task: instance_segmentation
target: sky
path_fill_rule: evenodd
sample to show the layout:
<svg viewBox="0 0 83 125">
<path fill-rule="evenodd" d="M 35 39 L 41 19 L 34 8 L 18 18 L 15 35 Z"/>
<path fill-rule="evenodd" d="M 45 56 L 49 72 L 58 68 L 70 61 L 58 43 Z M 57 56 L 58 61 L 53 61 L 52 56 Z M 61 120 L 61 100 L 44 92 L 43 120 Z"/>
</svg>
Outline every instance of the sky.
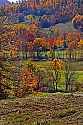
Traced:
<svg viewBox="0 0 83 125">
<path fill-rule="evenodd" d="M 9 0 L 7 1 L 14 2 L 19 1 L 17 0 Z"/>
</svg>

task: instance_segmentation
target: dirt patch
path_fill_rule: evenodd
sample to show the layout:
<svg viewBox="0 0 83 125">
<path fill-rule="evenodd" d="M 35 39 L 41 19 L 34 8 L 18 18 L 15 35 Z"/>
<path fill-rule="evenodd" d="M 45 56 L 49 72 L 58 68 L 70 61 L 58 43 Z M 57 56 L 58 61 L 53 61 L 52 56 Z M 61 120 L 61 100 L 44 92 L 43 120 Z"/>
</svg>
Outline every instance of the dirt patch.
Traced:
<svg viewBox="0 0 83 125">
<path fill-rule="evenodd" d="M 0 103 L 0 125 L 69 125 L 67 124 L 74 125 L 83 125 L 83 97 L 79 96 L 63 95 L 59 95 L 55 94 L 57 95 L 50 95 L 46 97 L 32 97 L 34 96 L 24 98 L 20 98 L 12 100 L 1 100 Z"/>
</svg>

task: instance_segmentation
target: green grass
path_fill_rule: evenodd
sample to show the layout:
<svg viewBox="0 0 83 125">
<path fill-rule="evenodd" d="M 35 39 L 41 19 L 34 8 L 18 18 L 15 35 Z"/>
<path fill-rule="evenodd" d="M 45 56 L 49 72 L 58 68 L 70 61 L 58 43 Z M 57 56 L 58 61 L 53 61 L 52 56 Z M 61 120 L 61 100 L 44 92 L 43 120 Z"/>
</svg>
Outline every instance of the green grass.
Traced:
<svg viewBox="0 0 83 125">
<path fill-rule="evenodd" d="M 80 83 L 83 83 L 83 69 L 82 71 L 83 67 L 83 62 L 71 62 L 71 69 L 76 72 L 76 81 Z M 38 66 L 40 68 L 47 70 L 47 71 L 50 70 L 51 66 L 51 61 L 31 61 Z M 64 90 L 64 83 L 65 79 L 64 76 L 64 72 L 62 71 L 61 75 L 61 79 L 58 84 L 58 89 Z M 9 69 L 14 68 L 16 68 L 14 67 L 18 64 L 14 62 L 9 63 L 11 62 L 6 61 L 5 64 L 7 64 L 9 68 Z M 29 61 L 30 60 L 25 60 L 27 61 L 19 61 L 18 65 L 21 65 L 26 66 Z M 50 82 L 49 84 L 51 84 Z"/>
<path fill-rule="evenodd" d="M 80 62 L 70 62 L 71 68 L 73 71 L 83 71 L 83 61 L 78 61 Z M 31 61 L 39 67 L 42 68 L 49 68 L 51 64 L 51 61 Z M 20 62 L 25 65 L 28 63 L 28 60 L 26 60 L 24 61 Z"/>
<path fill-rule="evenodd" d="M 76 79 L 76 80 L 80 82 L 81 83 L 83 83 L 83 71 L 77 71 L 76 74 L 77 72 L 76 76 L 77 74 Z"/>
<path fill-rule="evenodd" d="M 83 62 L 71 62 L 70 66 L 71 64 L 71 69 L 77 73 L 77 77 L 79 77 L 76 79 L 80 80 L 83 80 L 83 68 L 82 70 L 83 66 Z M 31 61 L 38 66 L 40 68 L 42 68 L 49 69 L 51 65 L 51 61 Z M 28 61 L 28 60 L 24 61 L 23 60 L 22 64 L 27 65 Z M 63 77 L 63 72 L 62 75 Z"/>
<path fill-rule="evenodd" d="M 50 95 L 48 93 L 42 92 L 34 92 L 29 96 L 38 97 L 48 97 Z"/>
<path fill-rule="evenodd" d="M 83 61 L 78 61 L 80 62 L 71 62 L 71 69 L 75 71 L 83 71 Z"/>
</svg>

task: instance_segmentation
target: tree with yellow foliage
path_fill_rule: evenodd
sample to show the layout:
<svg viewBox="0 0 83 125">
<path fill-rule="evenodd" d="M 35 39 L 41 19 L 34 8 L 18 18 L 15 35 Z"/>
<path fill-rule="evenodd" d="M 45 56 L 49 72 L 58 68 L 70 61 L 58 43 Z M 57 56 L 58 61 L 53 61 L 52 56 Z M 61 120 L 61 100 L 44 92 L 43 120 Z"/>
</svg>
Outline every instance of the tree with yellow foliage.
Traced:
<svg viewBox="0 0 83 125">
<path fill-rule="evenodd" d="M 79 58 L 83 58 L 83 40 L 81 38 L 80 41 L 78 43 L 78 56 Z"/>
<path fill-rule="evenodd" d="M 54 80 L 53 83 L 55 88 L 55 82 L 56 84 L 56 92 L 58 90 L 57 86 L 59 81 L 60 81 L 61 75 L 61 71 L 63 68 L 64 64 L 62 60 L 58 59 L 54 59 L 51 63 L 52 64 L 53 74 Z"/>
</svg>

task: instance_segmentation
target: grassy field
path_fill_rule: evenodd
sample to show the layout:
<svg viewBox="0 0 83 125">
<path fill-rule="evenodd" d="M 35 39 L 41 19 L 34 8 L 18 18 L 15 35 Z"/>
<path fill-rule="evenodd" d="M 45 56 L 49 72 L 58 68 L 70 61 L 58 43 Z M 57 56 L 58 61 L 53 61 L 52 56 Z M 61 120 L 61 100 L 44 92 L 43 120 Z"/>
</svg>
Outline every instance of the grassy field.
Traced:
<svg viewBox="0 0 83 125">
<path fill-rule="evenodd" d="M 81 82 L 83 82 L 83 62 L 82 61 L 80 62 L 71 62 L 70 65 L 71 65 L 71 69 L 76 72 L 77 76 L 76 74 L 76 79 Z M 45 68 L 45 70 L 49 69 L 51 64 L 51 61 L 33 61 L 34 65 L 35 64 L 40 68 Z M 23 61 L 22 64 L 27 65 L 27 62 L 29 61 Z M 63 72 L 62 74 L 62 79 L 63 79 Z M 62 81 L 64 80 L 62 80 L 60 80 Z"/>
<path fill-rule="evenodd" d="M 78 61 L 80 62 L 70 62 L 71 68 L 73 71 L 83 71 L 83 61 Z M 51 63 L 51 61 L 32 61 L 33 63 L 37 65 L 41 68 L 46 68 L 50 67 Z M 27 59 L 26 61 L 21 61 L 23 62 L 21 63 L 26 65 L 28 61 Z"/>
</svg>

